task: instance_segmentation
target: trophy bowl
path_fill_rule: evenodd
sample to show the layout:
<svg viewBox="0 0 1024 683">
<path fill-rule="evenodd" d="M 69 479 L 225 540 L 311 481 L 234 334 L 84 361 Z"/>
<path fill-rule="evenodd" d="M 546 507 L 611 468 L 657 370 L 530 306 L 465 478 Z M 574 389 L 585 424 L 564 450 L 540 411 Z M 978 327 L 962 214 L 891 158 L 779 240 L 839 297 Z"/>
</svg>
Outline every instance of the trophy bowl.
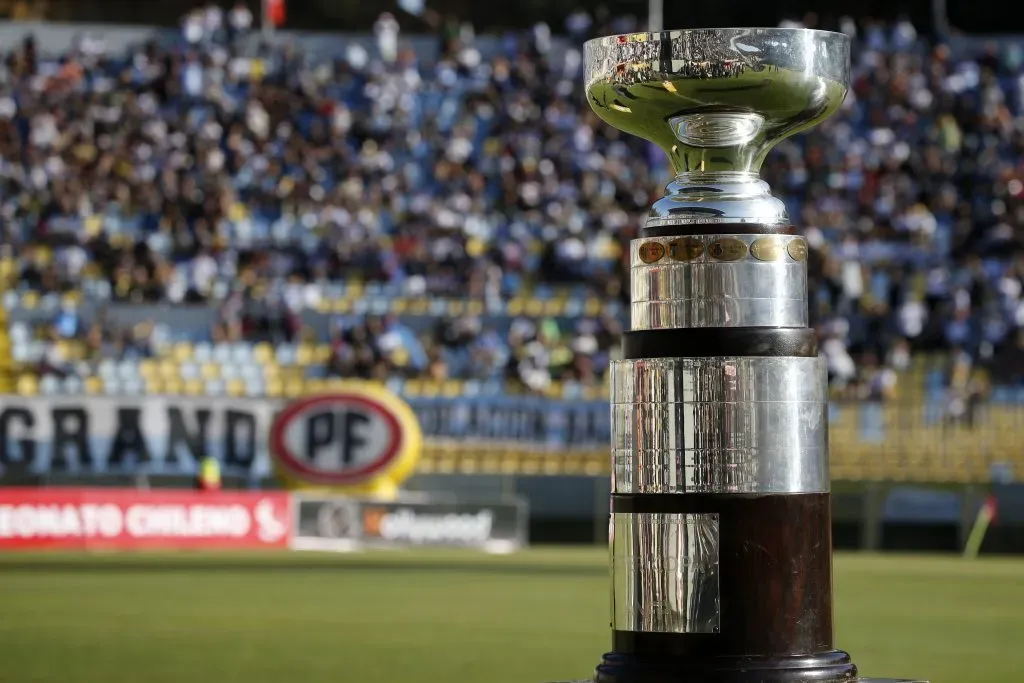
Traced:
<svg viewBox="0 0 1024 683">
<path fill-rule="evenodd" d="M 612 126 L 657 144 L 668 156 L 677 175 L 686 177 L 685 182 L 669 185 L 669 201 L 655 204 L 649 227 L 666 222 L 715 222 L 721 220 L 786 223 L 785 210 L 756 179 L 756 174 L 769 150 L 782 139 L 818 124 L 839 109 L 849 84 L 849 39 L 845 34 L 807 29 L 757 28 L 724 28 L 683 30 L 610 36 L 589 40 L 585 45 L 585 88 L 588 102 L 597 115 Z M 738 215 L 717 203 L 739 199 Z"/>
</svg>

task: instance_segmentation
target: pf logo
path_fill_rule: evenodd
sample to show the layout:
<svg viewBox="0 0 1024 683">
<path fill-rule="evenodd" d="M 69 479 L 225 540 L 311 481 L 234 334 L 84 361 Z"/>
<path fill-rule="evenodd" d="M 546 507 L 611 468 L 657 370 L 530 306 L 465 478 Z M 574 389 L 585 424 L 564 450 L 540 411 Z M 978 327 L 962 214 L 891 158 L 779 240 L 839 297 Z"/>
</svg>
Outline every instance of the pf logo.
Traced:
<svg viewBox="0 0 1024 683">
<path fill-rule="evenodd" d="M 406 403 L 377 384 L 348 382 L 341 391 L 332 394 L 307 397 L 288 404 L 273 423 L 270 441 L 278 473 L 285 482 L 295 488 L 331 488 L 353 493 L 383 494 L 397 489 L 397 485 L 411 474 L 421 449 L 422 437 L 415 415 Z"/>
</svg>

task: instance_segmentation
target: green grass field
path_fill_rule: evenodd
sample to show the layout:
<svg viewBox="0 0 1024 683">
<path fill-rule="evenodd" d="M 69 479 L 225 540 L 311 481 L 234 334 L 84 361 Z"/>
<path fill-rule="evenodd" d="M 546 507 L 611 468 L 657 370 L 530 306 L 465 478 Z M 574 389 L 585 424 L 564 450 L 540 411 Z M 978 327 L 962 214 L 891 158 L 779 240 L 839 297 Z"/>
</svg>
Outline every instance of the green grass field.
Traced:
<svg viewBox="0 0 1024 683">
<path fill-rule="evenodd" d="M 606 554 L 595 550 L 540 549 L 501 557 L 449 552 L 247 555 L 0 555 L 0 682 L 16 683 L 536 683 L 586 677 L 608 641 Z M 841 555 L 835 560 L 838 644 L 852 653 L 865 674 L 929 678 L 933 683 L 1018 683 L 1024 676 L 1024 562 L 1004 558 L 969 562 L 953 558 Z"/>
</svg>

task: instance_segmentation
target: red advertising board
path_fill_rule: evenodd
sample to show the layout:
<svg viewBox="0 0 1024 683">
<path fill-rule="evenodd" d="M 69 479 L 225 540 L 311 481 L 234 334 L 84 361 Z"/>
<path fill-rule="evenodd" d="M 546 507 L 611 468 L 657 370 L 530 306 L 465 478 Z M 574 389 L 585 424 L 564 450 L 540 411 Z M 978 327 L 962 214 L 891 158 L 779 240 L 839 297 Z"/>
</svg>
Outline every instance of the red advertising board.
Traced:
<svg viewBox="0 0 1024 683">
<path fill-rule="evenodd" d="M 90 488 L 0 488 L 0 549 L 100 549 L 123 550 L 146 549 L 234 549 L 285 548 L 289 546 L 293 528 L 292 507 L 287 493 L 162 491 Z"/>
</svg>

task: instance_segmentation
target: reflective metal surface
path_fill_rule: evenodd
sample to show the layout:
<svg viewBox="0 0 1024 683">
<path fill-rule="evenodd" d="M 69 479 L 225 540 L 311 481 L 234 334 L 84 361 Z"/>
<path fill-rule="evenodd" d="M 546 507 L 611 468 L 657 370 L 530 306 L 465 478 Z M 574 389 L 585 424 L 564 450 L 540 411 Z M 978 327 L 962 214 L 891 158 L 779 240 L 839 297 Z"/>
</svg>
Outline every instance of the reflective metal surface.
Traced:
<svg viewBox="0 0 1024 683">
<path fill-rule="evenodd" d="M 631 329 L 638 330 L 709 327 L 806 327 L 808 320 L 807 306 L 806 243 L 802 237 L 786 235 L 696 235 L 687 237 L 636 239 L 631 246 Z M 732 253 L 726 253 L 724 245 L 732 245 Z"/>
<path fill-rule="evenodd" d="M 612 514 L 611 542 L 613 593 L 612 628 L 619 630 L 678 633 L 716 633 L 720 628 L 719 559 L 719 518 L 714 514 L 625 514 Z"/>
<path fill-rule="evenodd" d="M 669 156 L 677 176 L 651 210 L 648 226 L 730 222 L 772 224 L 788 224 L 785 206 L 756 175 L 768 151 L 782 139 L 826 119 L 841 105 L 849 85 L 849 38 L 842 34 L 805 29 L 759 28 L 728 28 L 639 33 L 594 39 L 585 44 L 585 85 L 590 105 L 601 118 L 617 128 L 658 144 Z"/>
<path fill-rule="evenodd" d="M 769 149 L 781 139 L 824 120 L 840 106 L 849 84 L 849 38 L 843 34 L 805 29 L 761 28 L 727 28 L 682 30 L 602 37 L 585 44 L 585 86 L 590 104 L 602 119 L 619 129 L 659 144 L 669 155 L 678 173 L 698 171 L 757 171 Z"/>
<path fill-rule="evenodd" d="M 821 358 L 770 357 L 716 358 L 681 358 L 614 361 L 611 370 L 612 434 L 612 490 L 616 493 L 813 493 L 830 491 L 827 442 L 827 379 Z"/>
</svg>

